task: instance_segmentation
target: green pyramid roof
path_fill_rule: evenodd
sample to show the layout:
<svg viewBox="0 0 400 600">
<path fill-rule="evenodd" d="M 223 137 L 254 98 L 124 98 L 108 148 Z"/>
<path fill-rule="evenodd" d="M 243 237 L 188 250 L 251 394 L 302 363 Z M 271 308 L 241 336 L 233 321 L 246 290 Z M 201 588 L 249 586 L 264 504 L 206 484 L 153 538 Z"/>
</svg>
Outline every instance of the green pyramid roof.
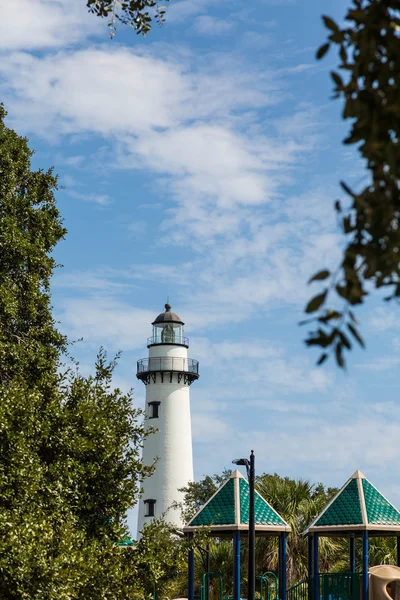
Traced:
<svg viewBox="0 0 400 600">
<path fill-rule="evenodd" d="M 127 536 L 124 536 L 124 537 L 121 541 L 117 543 L 117 546 L 124 547 L 135 547 L 135 543 Z"/>
<path fill-rule="evenodd" d="M 330 532 L 334 535 L 340 533 L 346 534 L 355 533 L 365 530 L 377 533 L 394 534 L 400 532 L 400 513 L 365 477 L 358 469 L 312 522 L 303 534 L 320 533 L 326 534 Z"/>
<path fill-rule="evenodd" d="M 217 491 L 184 528 L 184 532 L 190 532 L 203 526 L 209 527 L 211 531 L 218 534 L 248 529 L 250 492 L 247 480 L 236 470 L 221 486 Z M 256 491 L 254 504 L 255 512 L 256 531 L 268 534 L 280 533 L 284 531 L 290 531 L 290 527 L 270 505 Z"/>
</svg>

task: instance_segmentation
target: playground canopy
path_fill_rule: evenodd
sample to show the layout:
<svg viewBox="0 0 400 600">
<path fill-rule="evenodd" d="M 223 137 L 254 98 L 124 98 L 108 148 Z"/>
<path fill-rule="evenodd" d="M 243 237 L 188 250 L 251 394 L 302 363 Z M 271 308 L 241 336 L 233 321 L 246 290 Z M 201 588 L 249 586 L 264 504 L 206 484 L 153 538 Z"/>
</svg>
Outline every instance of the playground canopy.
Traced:
<svg viewBox="0 0 400 600">
<path fill-rule="evenodd" d="M 319 537 L 349 537 L 349 574 L 340 574 L 346 581 L 353 593 L 348 592 L 347 597 L 355 600 L 359 599 L 358 582 L 359 575 L 356 571 L 355 538 L 362 537 L 361 600 L 368 600 L 369 590 L 369 580 L 368 576 L 369 562 L 369 537 L 373 536 L 378 537 L 397 536 L 397 562 L 400 563 L 400 513 L 358 469 L 310 524 L 304 533 L 309 539 L 308 561 L 309 578 L 313 586 L 312 600 L 320 600 L 320 589 L 319 556 L 318 543 Z M 332 577 L 332 574 L 324 574 L 323 578 L 327 576 Z"/>
<path fill-rule="evenodd" d="M 194 531 L 206 526 L 213 536 L 233 536 L 234 544 L 234 600 L 240 600 L 240 536 L 249 530 L 250 487 L 248 481 L 236 469 L 182 530 L 189 537 Z M 286 534 L 290 531 L 290 527 L 259 493 L 255 492 L 254 502 L 255 532 L 257 536 L 279 536 L 279 588 L 281 592 L 281 599 L 285 600 L 286 582 Z M 194 555 L 192 550 L 189 554 L 188 567 L 188 600 L 194 600 Z"/>
<path fill-rule="evenodd" d="M 342 537 L 351 536 L 361 536 L 363 531 L 368 531 L 370 536 L 400 536 L 400 513 L 358 469 L 304 531 L 304 535 L 317 534 L 325 536 L 338 536 Z"/>
<path fill-rule="evenodd" d="M 235 470 L 231 475 L 202 507 L 183 529 L 186 534 L 202 527 L 208 527 L 213 536 L 231 535 L 236 532 L 248 531 L 250 491 L 249 484 L 239 471 Z M 267 536 L 290 532 L 290 527 L 260 494 L 256 490 L 254 503 L 255 513 L 255 523 L 256 535 Z"/>
</svg>

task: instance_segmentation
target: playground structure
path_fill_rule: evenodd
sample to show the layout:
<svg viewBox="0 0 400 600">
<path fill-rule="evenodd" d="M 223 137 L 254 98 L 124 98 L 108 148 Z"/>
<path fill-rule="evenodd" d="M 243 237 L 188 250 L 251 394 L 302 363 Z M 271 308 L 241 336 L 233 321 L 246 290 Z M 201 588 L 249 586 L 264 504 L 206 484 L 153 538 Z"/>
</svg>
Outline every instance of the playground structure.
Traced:
<svg viewBox="0 0 400 600">
<path fill-rule="evenodd" d="M 259 493 L 255 492 L 255 520 L 256 536 L 279 536 L 279 556 L 278 577 L 273 573 L 265 573 L 258 576 L 258 597 L 262 600 L 400 600 L 400 513 L 365 477 L 360 471 L 356 471 L 314 519 L 303 533 L 308 539 L 308 578 L 286 589 L 286 537 L 290 532 L 290 527 Z M 233 537 L 234 558 L 233 563 L 234 597 L 223 596 L 223 582 L 219 573 L 208 572 L 203 575 L 200 590 L 200 600 L 209 600 L 208 593 L 211 579 L 218 580 L 219 590 L 219 600 L 240 600 L 240 538 L 248 532 L 249 512 L 249 484 L 239 472 L 235 471 L 183 529 L 184 533 L 190 537 L 196 529 L 206 526 L 213 537 Z M 349 538 L 349 571 L 342 573 L 319 573 L 319 539 L 324 536 Z M 369 568 L 369 537 L 382 537 L 397 536 L 397 566 L 387 565 Z M 188 558 L 188 600 L 195 600 L 194 563 L 194 553 L 191 549 Z M 355 544 L 360 537 L 362 541 L 362 561 L 357 570 Z"/>
<path fill-rule="evenodd" d="M 250 494 L 249 483 L 236 469 L 216 492 L 183 529 L 186 535 L 191 536 L 196 529 L 207 527 L 211 535 L 217 537 L 233 537 L 234 555 L 233 565 L 234 591 L 233 600 L 240 600 L 240 549 L 241 537 L 248 534 Z M 279 540 L 279 572 L 277 584 L 274 588 L 281 591 L 280 600 L 285 600 L 286 582 L 286 536 L 290 531 L 290 527 L 259 493 L 255 492 L 254 508 L 255 512 L 255 533 L 257 537 L 264 537 L 277 536 Z M 194 600 L 194 552 L 190 551 L 188 559 L 188 600 Z M 265 588 L 266 600 L 270 598 L 269 593 L 272 587 L 267 576 L 264 574 L 259 576 L 261 593 Z"/>
</svg>

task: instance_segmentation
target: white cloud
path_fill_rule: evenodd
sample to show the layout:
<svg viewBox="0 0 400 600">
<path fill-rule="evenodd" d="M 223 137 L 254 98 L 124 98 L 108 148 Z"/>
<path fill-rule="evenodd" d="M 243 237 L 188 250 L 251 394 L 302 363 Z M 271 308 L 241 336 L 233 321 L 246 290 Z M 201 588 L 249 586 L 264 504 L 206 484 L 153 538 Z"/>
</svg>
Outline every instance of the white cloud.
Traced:
<svg viewBox="0 0 400 600">
<path fill-rule="evenodd" d="M 376 357 L 372 360 L 367 361 L 356 365 L 358 368 L 365 369 L 369 371 L 375 371 L 377 372 L 390 370 L 399 366 L 400 362 L 400 356 L 387 356 L 385 357 Z"/>
<path fill-rule="evenodd" d="M 112 204 L 112 200 L 107 194 L 85 193 L 77 192 L 72 190 L 68 190 L 68 194 L 72 197 L 83 201 L 97 204 L 101 206 L 106 206 Z"/>
<path fill-rule="evenodd" d="M 278 393 L 278 397 L 292 393 L 326 392 L 332 386 L 332 379 L 328 372 L 314 366 L 308 358 L 300 358 L 296 356 L 288 356 L 283 345 L 273 340 L 246 339 L 242 337 L 241 341 L 226 340 L 222 339 L 217 342 L 213 342 L 206 338 L 190 337 L 191 354 L 199 360 L 203 368 L 212 375 L 214 373 L 217 381 L 222 382 L 224 386 L 228 386 L 229 392 L 225 390 L 226 394 L 230 393 L 236 398 L 245 394 L 247 401 L 257 401 L 261 387 L 265 388 L 263 395 L 268 394 L 273 395 Z"/>
<path fill-rule="evenodd" d="M 127 288 L 132 288 L 133 284 L 126 281 L 116 280 L 111 277 L 106 269 L 101 271 L 93 271 L 57 272 L 52 281 L 52 285 L 53 289 L 64 288 L 69 288 L 75 293 L 78 291 L 83 291 L 87 293 L 91 293 L 95 290 L 103 294 L 108 294 L 120 292 Z M 113 270 L 110 275 L 114 275 Z"/>
<path fill-rule="evenodd" d="M 323 206 L 328 191 L 321 186 L 292 198 L 282 198 L 282 186 L 294 181 L 295 173 L 318 142 L 314 127 L 318 116 L 311 105 L 298 105 L 290 115 L 274 121 L 269 128 L 260 124 L 260 111 L 282 99 L 282 85 L 270 71 L 260 72 L 249 66 L 237 64 L 225 57 L 209 56 L 209 64 L 192 65 L 190 56 L 173 55 L 168 61 L 153 55 L 151 48 L 142 55 L 117 47 L 64 53 L 38 58 L 21 53 L 12 55 L 0 68 L 7 81 L 3 91 L 13 102 L 13 118 L 23 122 L 25 129 L 50 136 L 87 132 L 103 136 L 115 143 L 118 150 L 114 155 L 117 165 L 127 168 L 145 168 L 160 178 L 164 194 L 168 191 L 174 202 L 163 225 L 166 243 L 189 244 L 199 252 L 199 260 L 195 266 L 205 279 L 197 298 L 199 305 L 211 293 L 215 304 L 225 305 L 233 300 L 257 306 L 267 306 L 277 301 L 304 302 L 307 294 L 304 284 L 310 274 L 310 269 L 326 256 L 331 262 L 338 250 L 337 236 L 323 232 L 333 221 L 332 198 Z M 98 192 L 85 198 L 104 204 L 109 200 Z M 215 240 L 220 240 L 217 254 L 212 250 L 206 257 L 200 256 L 203 250 L 215 247 Z M 45 112 L 46 120 L 39 118 Z"/>
<path fill-rule="evenodd" d="M 171 3 L 167 5 L 167 10 L 166 15 L 168 22 L 174 24 L 180 23 L 185 21 L 197 15 L 198 14 L 206 11 L 207 7 L 213 0 L 182 0 L 180 1 Z"/>
<path fill-rule="evenodd" d="M 214 442 L 217 438 L 221 443 L 224 438 L 229 437 L 230 428 L 226 421 L 212 414 L 213 415 L 200 414 L 195 412 L 192 416 L 192 424 L 193 440 L 204 443 Z"/>
<path fill-rule="evenodd" d="M 224 432 L 223 443 L 219 443 L 218 435 L 209 443 L 207 456 L 199 461 L 201 468 L 200 474 L 217 472 L 230 463 L 233 457 L 247 455 L 252 447 L 256 452 L 257 473 L 273 472 L 296 477 L 307 477 L 314 481 L 321 481 L 327 485 L 342 485 L 358 468 L 395 503 L 400 504 L 399 488 L 389 483 L 400 476 L 399 462 L 400 452 L 398 441 L 400 434 L 400 427 L 395 419 L 389 423 L 385 415 L 368 406 L 363 411 L 363 403 L 357 402 L 350 407 L 327 403 L 325 407 L 314 403 L 313 410 L 306 404 L 307 410 L 298 410 L 297 401 L 293 399 L 282 413 L 272 410 L 267 402 L 263 408 L 261 400 L 259 407 L 243 407 L 242 414 L 254 416 L 251 423 L 240 421 L 237 417 Z M 387 473 L 391 473 L 388 484 Z"/>
<path fill-rule="evenodd" d="M 197 32 L 202 34 L 209 35 L 216 35 L 226 33 L 232 30 L 234 26 L 233 22 L 226 19 L 221 19 L 208 15 L 203 15 L 196 18 L 194 23 L 194 27 Z"/>
<path fill-rule="evenodd" d="M 382 332 L 399 328 L 400 320 L 397 314 L 393 311 L 386 307 L 378 307 L 371 316 L 368 321 L 368 325 L 373 329 Z"/>
<path fill-rule="evenodd" d="M 106 36 L 106 24 L 94 16 L 88 14 L 83 8 L 83 0 L 14 0 L 7 2 L 3 2 L 1 7 L 3 25 L 0 40 L 0 50 L 11 49 L 31 49 L 61 47 L 77 41 L 89 33 L 103 29 Z"/>
<path fill-rule="evenodd" d="M 82 298 L 64 298 L 59 300 L 57 304 L 58 310 L 58 317 L 61 323 L 60 329 L 72 339 L 78 339 L 83 338 L 83 342 L 94 348 L 98 348 L 101 345 L 110 350 L 127 350 L 143 348 L 146 340 L 149 335 L 149 324 L 154 320 L 154 312 L 141 308 L 137 308 L 106 298 L 100 294 L 96 297 Z"/>
<path fill-rule="evenodd" d="M 118 278 L 126 283 L 136 278 L 179 283 L 190 281 L 194 269 L 198 274 L 196 285 L 196 316 L 189 310 L 192 326 L 200 326 L 205 313 L 210 314 L 210 297 L 214 308 L 208 324 L 238 320 L 238 313 L 231 306 L 242 305 L 250 317 L 257 309 L 261 314 L 282 303 L 302 306 L 310 293 L 304 284 L 325 259 L 329 265 L 339 256 L 338 236 L 331 233 L 334 225 L 331 194 L 325 183 L 310 180 L 310 189 L 289 197 L 282 194 L 284 186 L 294 183 L 296 175 L 318 143 L 315 127 L 319 115 L 312 106 L 301 104 L 272 122 L 263 123 L 266 108 L 283 99 L 285 87 L 273 73 L 258 71 L 250 65 L 243 65 L 225 57 L 210 56 L 195 65 L 189 54 L 171 52 L 167 61 L 151 47 L 141 54 L 121 47 L 107 47 L 54 54 L 39 58 L 23 53 L 13 53 L 9 61 L 0 65 L 5 81 L 3 92 L 13 106 L 12 119 L 21 121 L 25 130 L 49 136 L 95 134 L 111 144 L 116 167 L 146 169 L 161 182 L 164 198 L 172 199 L 161 229 L 165 244 L 186 244 L 196 253 L 193 259 L 177 265 L 137 265 Z M 73 192 L 79 198 L 105 204 L 110 199 L 99 192 Z M 318 373 L 309 378 L 311 387 L 325 386 Z M 284 366 L 276 362 L 276 380 L 283 378 Z M 101 304 L 98 315 L 103 319 L 105 307 Z"/>
<path fill-rule="evenodd" d="M 136 221 L 129 223 L 127 227 L 128 231 L 131 236 L 136 238 L 144 236 L 146 232 L 147 228 L 147 222 L 142 220 L 136 220 Z"/>
<path fill-rule="evenodd" d="M 13 54 L 7 62 L 0 65 L 5 81 L 3 93 L 13 107 L 11 120 L 22 122 L 23 129 L 52 137 L 63 134 L 95 133 L 117 143 L 119 165 L 128 168 L 145 168 L 163 177 L 163 185 L 176 198 L 178 205 L 168 222 L 177 233 L 168 239 L 180 242 L 179 224 L 185 223 L 187 236 L 211 238 L 239 231 L 244 215 L 233 208 L 264 205 L 279 198 L 279 186 L 290 181 L 297 165 L 316 142 L 313 126 L 314 114 L 310 107 L 300 107 L 291 118 L 294 127 L 286 127 L 282 119 L 277 134 L 266 135 L 257 123 L 257 111 L 279 101 L 282 96 L 280 83 L 271 72 L 260 72 L 222 57 L 210 57 L 212 65 L 201 64 L 189 73 L 190 57 L 183 61 L 163 60 L 150 54 L 140 55 L 123 48 L 108 48 L 64 53 L 38 58 L 22 53 Z"/>
</svg>

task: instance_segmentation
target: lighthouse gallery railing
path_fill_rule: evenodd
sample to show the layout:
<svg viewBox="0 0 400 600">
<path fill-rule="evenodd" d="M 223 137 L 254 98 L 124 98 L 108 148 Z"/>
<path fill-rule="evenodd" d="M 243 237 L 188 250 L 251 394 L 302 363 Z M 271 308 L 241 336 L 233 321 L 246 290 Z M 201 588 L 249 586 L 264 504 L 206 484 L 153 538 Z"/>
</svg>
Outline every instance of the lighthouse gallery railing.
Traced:
<svg viewBox="0 0 400 600">
<path fill-rule="evenodd" d="M 174 357 L 154 357 L 142 359 L 137 361 L 137 374 L 148 372 L 161 371 L 172 371 L 193 373 L 198 375 L 199 371 L 199 361 L 190 358 Z"/>
</svg>

